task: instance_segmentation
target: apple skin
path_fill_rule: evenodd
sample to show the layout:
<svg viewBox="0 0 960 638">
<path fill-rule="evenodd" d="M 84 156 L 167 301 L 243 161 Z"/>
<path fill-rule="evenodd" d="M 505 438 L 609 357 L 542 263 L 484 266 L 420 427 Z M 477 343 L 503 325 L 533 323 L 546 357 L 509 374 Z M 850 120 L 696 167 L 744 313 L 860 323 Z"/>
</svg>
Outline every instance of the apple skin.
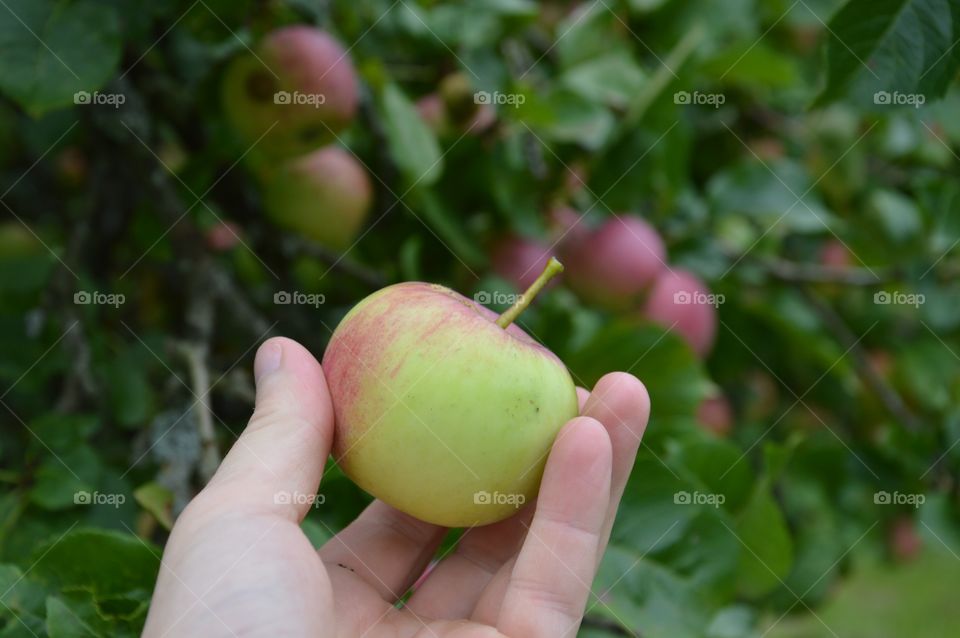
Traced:
<svg viewBox="0 0 960 638">
<path fill-rule="evenodd" d="M 665 267 L 666 251 L 663 242 L 656 230 L 644 220 L 634 215 L 621 215 L 609 219 L 593 232 L 581 239 L 567 243 L 563 253 L 569 272 L 568 280 L 571 287 L 586 301 L 613 309 L 626 309 L 640 298 Z"/>
<path fill-rule="evenodd" d="M 518 236 L 508 236 L 498 241 L 494 246 L 491 255 L 491 263 L 493 271 L 501 277 L 509 282 L 519 291 L 524 291 L 534 282 L 546 266 L 552 254 L 550 246 L 543 242 Z"/>
<path fill-rule="evenodd" d="M 345 50 L 328 34 L 308 26 L 291 26 L 278 29 L 267 35 L 257 47 L 256 54 L 239 57 L 230 64 L 224 76 L 222 96 L 226 118 L 245 143 L 255 146 L 256 155 L 268 158 L 292 157 L 312 150 L 333 140 L 334 136 L 351 122 L 357 110 L 359 97 L 356 73 Z M 323 97 L 323 104 L 295 103 L 277 104 L 274 96 L 281 91 Z"/>
<path fill-rule="evenodd" d="M 674 300 L 677 293 L 686 293 L 691 299 L 710 294 L 710 290 L 704 282 L 688 271 L 678 268 L 672 268 L 662 272 L 651 288 L 643 308 L 643 313 L 645 317 L 674 330 L 683 337 L 695 352 L 702 357 L 708 354 L 714 343 L 717 327 L 717 318 L 716 307 L 707 303 L 679 303 Z"/>
<path fill-rule="evenodd" d="M 346 315 L 334 333 L 321 361 L 335 408 L 334 458 L 357 485 L 381 500 L 421 520 L 448 527 L 484 525 L 509 517 L 518 511 L 514 503 L 477 504 L 473 497 L 479 492 L 521 495 L 526 504 L 535 499 L 547 455 L 559 429 L 579 412 L 575 386 L 562 361 L 512 323 L 506 330 L 496 325 L 496 313 L 443 286 L 417 282 L 392 285 L 365 298 Z"/>
<path fill-rule="evenodd" d="M 372 200 L 372 187 L 365 169 L 350 152 L 336 146 L 328 146 L 307 155 L 286 162 L 266 177 L 262 192 L 264 208 L 268 216 L 277 224 L 333 249 L 346 249 L 357 235 L 367 216 Z"/>
</svg>

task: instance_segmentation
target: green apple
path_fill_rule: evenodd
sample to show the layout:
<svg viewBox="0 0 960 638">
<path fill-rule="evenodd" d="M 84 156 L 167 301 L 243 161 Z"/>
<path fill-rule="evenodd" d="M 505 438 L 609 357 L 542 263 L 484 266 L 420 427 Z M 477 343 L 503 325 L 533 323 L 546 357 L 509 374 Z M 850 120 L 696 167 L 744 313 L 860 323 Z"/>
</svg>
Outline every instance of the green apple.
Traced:
<svg viewBox="0 0 960 638">
<path fill-rule="evenodd" d="M 350 152 L 336 146 L 329 146 L 304 156 L 286 162 L 266 175 L 262 193 L 265 212 L 275 223 L 331 248 L 344 250 L 353 241 L 363 224 L 369 211 L 372 199 L 372 187 L 366 170 Z"/>
<path fill-rule="evenodd" d="M 267 35 L 252 54 L 239 57 L 229 65 L 223 79 L 222 97 L 226 119 L 245 143 L 252 146 L 251 152 L 260 162 L 269 162 L 270 158 L 290 157 L 310 151 L 334 139 L 334 135 L 350 123 L 358 107 L 358 91 L 356 74 L 346 51 L 329 35 L 311 27 L 298 25 L 278 29 Z"/>
<path fill-rule="evenodd" d="M 554 258 L 539 279 L 502 316 L 443 286 L 414 282 L 391 285 L 365 298 L 346 315 L 333 334 L 322 361 L 332 398 L 336 420 L 334 456 L 346 474 L 358 485 L 381 500 L 424 521 L 450 527 L 483 525 L 507 518 L 535 498 L 548 452 L 559 429 L 579 412 L 575 386 L 561 359 L 511 323 L 561 266 Z"/>
</svg>

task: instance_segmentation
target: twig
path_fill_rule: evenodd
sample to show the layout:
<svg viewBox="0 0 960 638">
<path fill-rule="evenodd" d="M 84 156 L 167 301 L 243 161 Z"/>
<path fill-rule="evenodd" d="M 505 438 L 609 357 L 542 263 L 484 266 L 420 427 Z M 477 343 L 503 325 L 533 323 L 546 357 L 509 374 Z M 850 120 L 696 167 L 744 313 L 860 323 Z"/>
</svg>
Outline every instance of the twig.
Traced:
<svg viewBox="0 0 960 638">
<path fill-rule="evenodd" d="M 760 265 L 776 278 L 791 283 L 835 283 L 858 286 L 871 286 L 878 285 L 895 278 L 890 271 L 884 270 L 879 274 L 866 268 L 854 267 L 832 267 L 809 263 L 800 263 L 778 258 L 759 260 Z"/>
<path fill-rule="evenodd" d="M 201 446 L 199 469 L 202 480 L 207 483 L 220 464 L 220 452 L 217 444 L 209 398 L 211 387 L 208 359 L 215 318 L 214 296 L 210 294 L 210 281 L 215 264 L 209 257 L 204 256 L 193 266 L 197 276 L 192 280 L 188 291 L 189 299 L 186 311 L 186 319 L 190 336 L 189 340 L 178 344 L 178 350 L 187 362 L 191 379 L 192 391 L 196 398 L 195 408 L 197 420 L 197 428 Z"/>
<path fill-rule="evenodd" d="M 801 292 L 829 329 L 843 346 L 848 348 L 855 368 L 862 381 L 873 391 L 891 414 L 902 422 L 907 429 L 914 432 L 919 431 L 920 424 L 917 418 L 909 409 L 899 394 L 883 378 L 869 360 L 857 338 L 837 312 L 828 304 L 807 288 L 799 286 Z"/>
<path fill-rule="evenodd" d="M 196 397 L 195 408 L 197 428 L 200 440 L 201 450 L 198 470 L 204 483 L 208 482 L 212 477 L 220 463 L 221 458 L 216 438 L 211 409 L 208 403 L 211 387 L 209 370 L 206 363 L 207 353 L 207 347 L 201 344 L 181 342 L 177 344 L 177 350 L 186 360 L 190 374 L 192 391 Z"/>
</svg>

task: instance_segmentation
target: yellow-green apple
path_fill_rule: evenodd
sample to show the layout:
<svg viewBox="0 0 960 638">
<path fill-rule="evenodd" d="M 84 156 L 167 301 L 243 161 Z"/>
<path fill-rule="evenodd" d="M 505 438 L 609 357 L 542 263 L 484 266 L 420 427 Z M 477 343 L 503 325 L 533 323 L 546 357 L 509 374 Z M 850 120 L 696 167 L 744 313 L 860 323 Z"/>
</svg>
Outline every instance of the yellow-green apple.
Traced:
<svg viewBox="0 0 960 638">
<path fill-rule="evenodd" d="M 698 355 L 704 356 L 711 350 L 716 334 L 718 297 L 711 294 L 706 284 L 695 275 L 681 268 L 669 268 L 660 274 L 651 288 L 643 308 L 643 314 L 648 318 L 676 331 Z"/>
<path fill-rule="evenodd" d="M 301 157 L 287 161 L 266 175 L 262 193 L 265 212 L 277 224 L 331 248 L 340 249 L 348 247 L 362 227 L 372 201 L 372 187 L 366 170 L 350 152 L 336 146 L 328 146 Z"/>
<path fill-rule="evenodd" d="M 581 238 L 567 243 L 562 252 L 570 267 L 569 284 L 584 300 L 614 309 L 628 308 L 640 299 L 665 267 L 666 251 L 662 240 L 656 230 L 642 218 L 634 215 L 619 215 L 610 218 L 594 231 Z"/>
<path fill-rule="evenodd" d="M 578 413 L 577 395 L 569 373 L 558 357 L 511 322 L 561 266 L 555 259 L 516 303 L 501 316 L 444 286 L 413 282 L 391 285 L 365 298 L 344 317 L 332 336 L 322 360 L 334 407 L 335 419 L 334 457 L 348 476 L 362 488 L 383 501 L 422 520 L 449 527 L 483 525 L 507 518 L 535 498 L 548 452 L 559 429 Z"/>
<path fill-rule="evenodd" d="M 551 247 L 545 243 L 532 238 L 511 235 L 500 239 L 494 244 L 491 255 L 491 263 L 493 271 L 501 277 L 509 282 L 518 290 L 525 290 L 534 282 L 546 266 L 551 255 Z"/>
<path fill-rule="evenodd" d="M 358 92 L 356 74 L 346 51 L 329 34 L 307 26 L 298 25 L 277 29 L 266 36 L 252 54 L 239 57 L 230 64 L 223 79 L 223 100 L 225 113 L 228 121 L 245 143 L 255 146 L 254 153 L 265 158 L 290 157 L 312 150 L 332 140 L 335 134 L 349 124 L 358 108 Z"/>
</svg>

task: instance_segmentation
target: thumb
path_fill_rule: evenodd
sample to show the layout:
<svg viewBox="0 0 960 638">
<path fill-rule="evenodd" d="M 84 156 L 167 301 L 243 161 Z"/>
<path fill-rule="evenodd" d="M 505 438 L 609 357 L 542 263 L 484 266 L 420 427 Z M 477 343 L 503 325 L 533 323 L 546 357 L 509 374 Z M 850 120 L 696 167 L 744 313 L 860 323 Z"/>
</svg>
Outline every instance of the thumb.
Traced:
<svg viewBox="0 0 960 638">
<path fill-rule="evenodd" d="M 257 390 L 255 410 L 248 425 L 223 461 L 209 485 L 213 489 L 229 485 L 234 507 L 246 506 L 266 510 L 300 520 L 312 504 L 311 497 L 316 494 L 326 460 L 329 455 L 333 436 L 333 410 L 326 382 L 320 364 L 303 346 L 287 338 L 272 338 L 262 344 L 257 353 L 254 366 Z"/>
</svg>

